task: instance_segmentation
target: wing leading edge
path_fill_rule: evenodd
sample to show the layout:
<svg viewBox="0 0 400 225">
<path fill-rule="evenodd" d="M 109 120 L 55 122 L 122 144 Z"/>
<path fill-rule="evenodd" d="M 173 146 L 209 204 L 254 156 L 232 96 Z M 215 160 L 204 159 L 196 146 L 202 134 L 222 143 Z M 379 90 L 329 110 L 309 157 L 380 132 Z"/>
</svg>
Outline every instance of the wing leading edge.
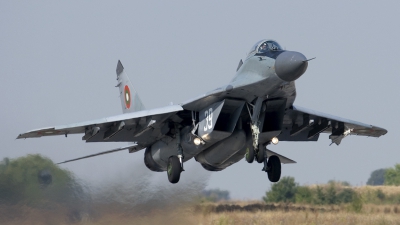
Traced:
<svg viewBox="0 0 400 225">
<path fill-rule="evenodd" d="M 28 132 L 18 135 L 17 139 L 32 138 L 36 138 L 46 136 L 51 136 L 75 134 L 84 134 L 82 139 L 88 142 L 137 142 L 143 140 L 150 142 L 162 134 L 161 130 L 165 124 L 165 121 L 183 109 L 179 104 L 165 107 L 123 114 L 90 121 L 61 126 L 50 127 L 28 131 Z"/>
<path fill-rule="evenodd" d="M 329 138 L 337 145 L 341 144 L 342 139 L 349 135 L 355 135 L 371 137 L 379 137 L 386 134 L 387 130 L 379 127 L 343 118 L 335 116 L 298 106 L 294 106 L 287 111 L 284 120 L 284 124 L 288 129 L 280 135 L 282 140 L 289 141 L 317 141 L 319 133 L 330 133 Z"/>
</svg>

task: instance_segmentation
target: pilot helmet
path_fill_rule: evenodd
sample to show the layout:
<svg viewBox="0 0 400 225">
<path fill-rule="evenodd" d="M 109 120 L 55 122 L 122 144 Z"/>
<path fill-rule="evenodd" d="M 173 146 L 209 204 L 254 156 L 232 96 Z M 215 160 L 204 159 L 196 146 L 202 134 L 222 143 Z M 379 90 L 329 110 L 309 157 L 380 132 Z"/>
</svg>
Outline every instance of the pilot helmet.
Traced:
<svg viewBox="0 0 400 225">
<path fill-rule="evenodd" d="M 264 52 L 268 50 L 268 45 L 265 41 L 262 45 L 261 43 L 261 47 L 260 45 L 259 51 Z"/>
</svg>

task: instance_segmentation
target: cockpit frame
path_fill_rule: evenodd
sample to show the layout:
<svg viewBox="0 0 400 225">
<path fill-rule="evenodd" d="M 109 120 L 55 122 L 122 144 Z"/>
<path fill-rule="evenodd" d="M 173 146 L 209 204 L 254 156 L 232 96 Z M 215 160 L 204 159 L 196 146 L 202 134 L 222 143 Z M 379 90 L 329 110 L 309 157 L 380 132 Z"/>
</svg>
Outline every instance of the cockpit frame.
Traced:
<svg viewBox="0 0 400 225">
<path fill-rule="evenodd" d="M 283 51 L 283 50 L 279 44 L 274 40 L 270 39 L 264 39 L 257 42 L 253 46 L 250 50 L 247 56 L 249 57 L 250 56 L 254 54 L 261 53 L 265 53 L 269 51 L 272 52 L 279 51 Z"/>
</svg>

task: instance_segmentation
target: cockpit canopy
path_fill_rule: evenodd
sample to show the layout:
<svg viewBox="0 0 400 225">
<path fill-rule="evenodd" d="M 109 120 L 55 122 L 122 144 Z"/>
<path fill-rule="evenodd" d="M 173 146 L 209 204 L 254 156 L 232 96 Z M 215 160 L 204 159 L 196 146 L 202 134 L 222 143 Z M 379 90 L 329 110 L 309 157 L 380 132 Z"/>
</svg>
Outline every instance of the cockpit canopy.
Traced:
<svg viewBox="0 0 400 225">
<path fill-rule="evenodd" d="M 275 41 L 271 40 L 262 40 L 260 41 L 259 41 L 253 46 L 248 54 L 249 55 L 255 53 L 265 53 L 269 51 L 279 51 L 283 50 L 279 44 Z"/>
</svg>

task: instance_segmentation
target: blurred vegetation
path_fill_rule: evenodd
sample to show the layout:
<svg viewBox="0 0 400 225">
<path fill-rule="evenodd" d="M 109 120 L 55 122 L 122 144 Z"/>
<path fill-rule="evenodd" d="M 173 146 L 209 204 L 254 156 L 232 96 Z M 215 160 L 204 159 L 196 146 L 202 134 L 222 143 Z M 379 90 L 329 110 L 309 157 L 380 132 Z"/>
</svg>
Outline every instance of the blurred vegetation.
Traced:
<svg viewBox="0 0 400 225">
<path fill-rule="evenodd" d="M 380 204 L 400 204 L 400 189 L 395 187 L 391 188 L 390 186 L 379 187 L 375 186 L 355 187 L 351 187 L 348 182 L 330 181 L 326 184 L 307 186 L 302 186 L 295 182 L 294 177 L 282 177 L 279 182 L 272 184 L 271 188 L 262 199 L 268 203 L 276 203 L 280 202 L 285 203 L 293 203 L 317 205 L 336 205 L 347 204 L 350 211 L 359 212 L 362 210 L 364 203 Z"/>
<path fill-rule="evenodd" d="M 0 163 L 0 204 L 14 205 L 15 204 L 21 204 L 33 207 L 41 207 L 46 205 L 50 202 L 61 204 L 77 204 L 76 201 L 87 200 L 87 198 L 81 185 L 76 182 L 73 176 L 69 171 L 61 169 L 51 161 L 51 160 L 40 155 L 29 155 L 24 157 L 20 157 L 15 159 L 4 158 Z"/>
<path fill-rule="evenodd" d="M 400 184 L 400 164 L 395 164 L 394 168 L 382 169 L 378 169 L 372 172 L 370 177 L 367 182 L 367 185 L 374 185 L 372 186 L 381 185 L 390 185 L 399 186 Z"/>
<path fill-rule="evenodd" d="M 225 190 L 215 189 L 210 189 L 208 190 L 203 190 L 202 194 L 201 195 L 201 201 L 209 201 L 213 202 L 224 201 L 230 200 L 230 195 L 229 191 Z"/>
<path fill-rule="evenodd" d="M 400 184 L 400 164 L 396 164 L 394 168 L 389 168 L 386 170 L 385 177 L 385 185 L 392 185 L 399 186 Z"/>
<path fill-rule="evenodd" d="M 297 183 L 295 181 L 293 177 L 282 177 L 280 181 L 276 183 L 272 184 L 270 191 L 266 192 L 266 196 L 262 199 L 266 202 L 271 202 L 300 203 L 320 205 L 329 205 L 345 203 L 350 203 L 358 198 L 357 194 L 354 190 L 349 187 L 349 183 L 345 182 L 329 181 L 327 185 L 318 185 L 314 187 L 308 186 L 301 186 Z"/>
<path fill-rule="evenodd" d="M 375 185 L 373 186 L 379 185 L 383 185 L 385 181 L 385 177 L 386 169 L 377 169 L 371 173 L 370 177 L 367 182 L 366 184 L 369 185 Z"/>
<path fill-rule="evenodd" d="M 275 183 L 271 186 L 271 190 L 267 192 L 265 197 L 262 199 L 266 202 L 295 202 L 295 196 L 298 188 L 298 184 L 296 183 L 295 182 L 293 177 L 282 177 L 279 182 Z"/>
<path fill-rule="evenodd" d="M 182 223 L 182 212 L 192 212 L 191 208 L 185 208 L 191 204 L 183 204 L 181 199 L 177 200 L 179 204 L 173 200 L 173 196 L 182 191 L 175 187 L 169 191 L 163 187 L 157 192 L 159 196 L 149 192 L 149 183 L 148 179 L 128 184 L 130 188 L 126 189 L 119 183 L 100 189 L 90 197 L 89 190 L 68 171 L 60 168 L 49 159 L 38 155 L 30 155 L 14 159 L 6 158 L 0 161 L 0 224 L 31 224 L 32 220 L 42 221 L 38 224 L 70 224 L 85 221 L 95 225 L 101 220 L 108 219 L 108 223 L 115 224 L 116 218 L 123 219 L 130 223 L 141 218 L 144 224 L 156 224 L 164 222 L 166 217 L 171 218 L 179 218 L 179 222 Z M 215 189 L 203 190 L 201 199 L 206 204 L 201 204 L 200 211 L 212 215 L 219 213 L 242 213 L 246 212 L 259 213 L 263 211 L 274 211 L 273 216 L 277 213 L 285 213 L 285 218 L 292 218 L 286 213 L 306 213 L 300 218 L 306 218 L 313 213 L 321 217 L 323 212 L 333 218 L 339 213 L 346 211 L 344 222 L 348 220 L 349 215 L 366 216 L 371 214 L 386 213 L 384 215 L 395 215 L 397 219 L 400 212 L 398 206 L 400 202 L 400 187 L 394 186 L 375 186 L 353 187 L 347 182 L 343 182 L 331 180 L 326 184 L 306 186 L 298 185 L 293 177 L 282 177 L 281 181 L 273 184 L 262 200 L 271 203 L 281 202 L 286 203 L 295 203 L 300 205 L 284 204 L 263 204 L 259 203 L 232 205 L 228 203 L 214 203 L 219 201 L 230 200 L 230 191 Z M 396 167 L 388 170 L 392 180 L 396 181 L 396 174 L 400 170 L 400 166 L 396 165 Z M 231 217 L 224 217 L 213 221 L 223 225 L 234 221 Z M 197 223 L 208 216 L 195 217 L 191 214 L 184 219 L 192 219 Z M 205 187 L 201 185 L 201 189 L 195 189 L 186 196 L 195 196 Z M 244 218 L 248 219 L 250 215 L 246 214 Z M 136 195 L 128 196 L 130 192 Z M 357 212 L 352 215 L 347 212 Z M 358 212 L 367 212 L 359 215 Z M 127 184 L 126 179 L 122 183 Z M 389 184 L 397 185 L 395 182 Z M 177 209 L 177 205 L 182 208 Z M 183 190 L 187 190 L 186 186 Z"/>
</svg>

